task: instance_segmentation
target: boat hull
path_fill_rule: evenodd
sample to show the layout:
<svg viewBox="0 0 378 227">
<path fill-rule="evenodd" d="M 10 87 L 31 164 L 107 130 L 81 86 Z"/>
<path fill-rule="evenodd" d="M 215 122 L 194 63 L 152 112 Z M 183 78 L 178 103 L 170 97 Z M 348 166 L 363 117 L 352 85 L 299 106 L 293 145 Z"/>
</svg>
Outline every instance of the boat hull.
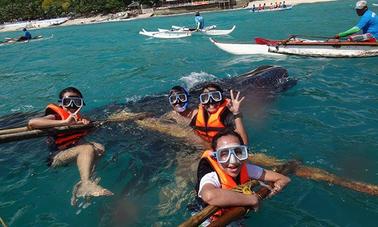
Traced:
<svg viewBox="0 0 378 227">
<path fill-rule="evenodd" d="M 141 29 L 143 30 L 139 32 L 139 34 L 150 37 L 158 38 L 163 39 L 174 39 L 185 38 L 191 36 L 191 33 L 187 32 L 179 32 L 163 31 L 165 32 L 159 31 L 146 31 L 145 29 Z"/>
<path fill-rule="evenodd" d="M 363 45 L 358 45 L 343 43 L 329 43 L 326 45 L 319 43 L 315 43 L 313 44 L 309 43 L 305 45 L 301 44 L 290 44 L 273 46 L 269 46 L 268 51 L 272 53 L 291 55 L 307 56 L 314 57 L 344 58 L 367 57 L 371 57 L 378 56 L 378 45 L 375 43 Z"/>
<path fill-rule="evenodd" d="M 190 30 L 189 28 L 177 26 L 172 26 L 172 30 L 162 29 L 158 29 L 158 31 L 163 32 L 179 32 L 177 33 L 184 32 L 189 32 L 193 34 L 202 34 L 210 36 L 222 36 L 231 34 L 235 29 L 236 27 L 236 25 L 232 25 L 234 26 L 230 29 L 221 30 L 219 29 L 215 29 L 216 26 L 214 25 L 198 31 L 194 30 Z"/>
<path fill-rule="evenodd" d="M 269 48 L 267 45 L 253 44 L 249 44 L 245 43 L 241 44 L 229 43 L 222 43 L 218 42 L 211 38 L 210 37 L 210 41 L 216 46 L 222 50 L 231 54 L 238 55 L 279 55 L 279 54 L 271 52 L 269 52 Z"/>
<path fill-rule="evenodd" d="M 242 44 L 230 43 L 221 43 L 210 38 L 210 41 L 219 48 L 231 54 L 238 55 L 254 55 L 258 54 L 269 55 L 294 55 L 314 57 L 340 58 L 371 57 L 378 56 L 378 43 L 345 42 L 322 42 L 311 40 L 288 42 L 284 44 L 271 45 L 246 43 Z M 277 41 L 273 41 L 270 43 L 280 43 Z"/>
</svg>

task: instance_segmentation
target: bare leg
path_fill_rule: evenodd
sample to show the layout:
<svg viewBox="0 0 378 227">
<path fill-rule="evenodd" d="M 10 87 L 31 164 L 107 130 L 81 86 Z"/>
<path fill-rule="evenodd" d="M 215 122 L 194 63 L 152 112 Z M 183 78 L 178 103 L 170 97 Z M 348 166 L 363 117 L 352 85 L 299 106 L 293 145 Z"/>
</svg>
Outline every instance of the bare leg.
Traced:
<svg viewBox="0 0 378 227">
<path fill-rule="evenodd" d="M 76 159 L 77 164 L 81 180 L 75 185 L 73 191 L 73 195 L 71 199 L 71 204 L 73 205 L 76 203 L 77 197 L 100 196 L 109 195 L 113 195 L 112 192 L 99 186 L 97 182 L 90 179 L 94 165 L 95 158 L 103 155 L 105 151 L 103 145 L 96 143 L 89 143 L 87 144 L 79 145 L 75 147 L 62 151 L 55 156 L 53 161 L 52 166 L 55 167 L 68 163 Z"/>
</svg>

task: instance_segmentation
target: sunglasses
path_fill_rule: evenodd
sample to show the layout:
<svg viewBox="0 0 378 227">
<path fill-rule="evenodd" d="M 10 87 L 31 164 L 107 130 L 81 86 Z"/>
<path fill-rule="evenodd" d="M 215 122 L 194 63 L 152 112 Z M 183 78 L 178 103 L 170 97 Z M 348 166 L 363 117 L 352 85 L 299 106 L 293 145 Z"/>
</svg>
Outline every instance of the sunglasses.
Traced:
<svg viewBox="0 0 378 227">
<path fill-rule="evenodd" d="M 61 102 L 62 106 L 66 107 L 67 108 L 81 108 L 84 104 L 85 106 L 83 99 L 79 97 L 75 96 L 70 96 L 68 97 L 64 97 L 58 102 Z"/>
<path fill-rule="evenodd" d="M 233 155 L 240 161 L 242 161 L 248 159 L 248 150 L 247 146 L 242 145 L 238 145 L 236 146 L 229 147 L 225 148 L 222 148 L 218 149 L 214 152 L 218 162 L 221 163 L 227 163 L 232 155 Z"/>
<path fill-rule="evenodd" d="M 222 98 L 222 93 L 219 91 L 212 91 L 210 92 L 202 93 L 199 98 L 200 98 L 200 100 L 201 104 L 205 104 L 209 103 L 210 99 L 210 97 L 213 101 L 218 102 L 222 101 L 223 97 Z"/>
<path fill-rule="evenodd" d="M 188 98 L 187 100 L 187 95 L 184 93 L 180 93 L 178 94 L 174 94 L 170 95 L 168 99 L 169 99 L 169 103 L 172 105 L 176 104 L 179 101 L 185 103 L 183 102 L 187 102 Z"/>
</svg>

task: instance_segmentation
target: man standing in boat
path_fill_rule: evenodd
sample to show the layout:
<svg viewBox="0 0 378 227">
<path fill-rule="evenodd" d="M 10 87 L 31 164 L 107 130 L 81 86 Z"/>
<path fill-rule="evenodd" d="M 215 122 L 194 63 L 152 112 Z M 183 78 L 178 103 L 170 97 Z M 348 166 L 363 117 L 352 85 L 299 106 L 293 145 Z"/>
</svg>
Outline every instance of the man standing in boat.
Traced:
<svg viewBox="0 0 378 227">
<path fill-rule="evenodd" d="M 195 15 L 196 30 L 199 31 L 197 30 L 202 30 L 204 27 L 204 18 L 200 15 L 201 14 L 197 11 Z"/>
<path fill-rule="evenodd" d="M 370 10 L 368 10 L 367 3 L 367 1 L 363 0 L 357 2 L 355 8 L 357 15 L 361 17 L 361 18 L 357 25 L 346 31 L 340 33 L 335 36 L 334 38 L 338 39 L 342 37 L 345 37 L 351 35 L 353 35 L 348 38 L 349 41 L 376 41 L 378 38 L 378 18 L 376 14 Z M 352 34 L 354 34 L 361 31 L 362 29 L 362 34 L 354 35 Z"/>
</svg>

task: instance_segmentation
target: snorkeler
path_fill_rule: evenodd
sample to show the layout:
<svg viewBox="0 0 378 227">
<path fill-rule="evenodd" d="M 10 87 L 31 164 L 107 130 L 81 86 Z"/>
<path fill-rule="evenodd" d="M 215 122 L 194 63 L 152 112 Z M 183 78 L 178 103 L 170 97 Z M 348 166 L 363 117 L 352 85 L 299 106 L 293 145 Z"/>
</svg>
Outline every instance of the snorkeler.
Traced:
<svg viewBox="0 0 378 227">
<path fill-rule="evenodd" d="M 224 98 L 224 94 L 222 88 L 218 85 L 214 83 L 209 83 L 202 87 L 202 92 L 199 97 L 200 103 L 198 111 L 192 119 L 190 125 L 199 136 L 210 143 L 215 135 L 224 128 L 231 128 L 240 134 L 243 139 L 244 144 L 248 144 L 248 137 L 244 127 L 240 110 L 240 105 L 244 98 L 245 97 L 240 97 L 240 92 L 237 92 L 235 97 L 233 90 L 230 90 L 231 99 Z"/>
<path fill-rule="evenodd" d="M 100 157 L 104 154 L 105 150 L 101 144 L 93 142 L 84 142 L 83 138 L 87 135 L 87 131 L 75 131 L 55 135 L 53 138 L 50 138 L 51 151 L 49 157 L 49 166 L 56 167 L 64 165 L 76 160 L 80 176 L 80 181 L 75 185 L 74 190 L 73 197 L 70 204 L 74 205 L 77 197 L 106 196 L 113 195 L 112 192 L 98 185 L 96 181 L 91 179 L 92 172 L 94 169 L 94 163 L 95 159 Z M 85 104 L 81 92 L 77 89 L 73 87 L 69 87 L 62 90 L 59 95 L 59 105 L 53 104 L 48 104 L 45 111 L 45 116 L 31 119 L 28 123 L 28 127 L 32 129 L 39 129 L 78 124 L 89 124 L 90 121 L 80 116 L 79 112 Z"/>
<path fill-rule="evenodd" d="M 248 144 L 248 138 L 242 120 L 242 115 L 240 112 L 240 104 L 244 99 L 244 97 L 239 98 L 241 92 L 237 92 L 236 97 L 234 97 L 234 92 L 230 90 L 231 99 L 225 99 L 223 96 L 223 90 L 216 83 L 208 83 L 203 86 L 201 94 L 199 98 L 200 102 L 199 108 L 189 108 L 189 93 L 183 87 L 175 86 L 169 91 L 169 102 L 173 110 L 165 116 L 175 119 L 178 124 L 185 126 L 190 126 L 200 138 L 208 143 L 210 143 L 213 136 L 217 135 L 217 132 L 225 128 L 230 128 L 236 131 L 242 135 L 244 143 Z"/>
<path fill-rule="evenodd" d="M 270 170 L 266 170 L 260 167 L 247 162 L 249 156 L 247 146 L 245 146 L 240 135 L 232 130 L 227 129 L 218 133 L 212 140 L 212 149 L 204 152 L 198 166 L 197 175 L 197 194 L 203 203 L 223 208 L 210 218 L 210 222 L 216 218 L 223 215 L 228 207 L 237 206 L 246 206 L 256 208 L 259 206 L 260 198 L 257 193 L 247 194 L 236 192 L 231 190 L 239 185 L 247 182 L 251 179 L 274 183 L 270 191 L 270 196 L 277 194 L 290 182 L 290 178 Z"/>
</svg>

